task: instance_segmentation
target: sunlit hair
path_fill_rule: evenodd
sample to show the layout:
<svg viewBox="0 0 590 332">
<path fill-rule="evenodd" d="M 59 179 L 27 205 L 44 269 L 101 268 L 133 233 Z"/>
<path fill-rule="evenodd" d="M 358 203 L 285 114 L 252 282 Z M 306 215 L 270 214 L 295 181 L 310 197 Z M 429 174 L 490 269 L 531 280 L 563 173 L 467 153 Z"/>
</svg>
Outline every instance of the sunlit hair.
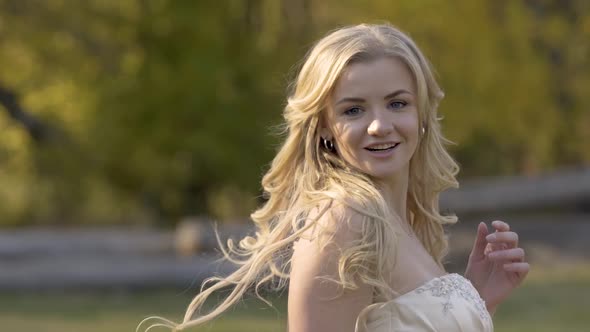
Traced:
<svg viewBox="0 0 590 332">
<path fill-rule="evenodd" d="M 442 261 L 447 252 L 447 241 L 442 225 L 456 222 L 456 217 L 440 215 L 438 203 L 439 193 L 450 187 L 457 187 L 458 166 L 443 147 L 447 142 L 442 135 L 436 109 L 444 94 L 436 82 L 428 62 L 411 38 L 389 24 L 375 25 L 363 24 L 339 29 L 328 34 L 311 49 L 293 85 L 284 113 L 286 138 L 262 181 L 267 202 L 250 216 L 257 227 L 256 236 L 243 238 L 237 246 L 230 240 L 224 253 L 227 258 L 240 265 L 237 270 L 225 278 L 210 278 L 204 283 L 200 293 L 190 303 L 182 323 L 178 324 L 161 318 L 151 326 L 166 326 L 176 331 L 210 321 L 241 299 L 245 292 L 253 288 L 257 295 L 261 286 L 270 284 L 272 289 L 284 288 L 288 282 L 293 243 L 308 229 L 335 203 L 352 209 L 363 216 L 362 238 L 342 253 L 339 262 L 339 283 L 343 289 L 356 289 L 359 281 L 371 285 L 382 300 L 392 299 L 395 293 L 385 279 L 386 269 L 390 269 L 398 230 L 391 221 L 398 216 L 391 211 L 374 182 L 367 176 L 348 165 L 335 153 L 323 148 L 320 142 L 320 122 L 333 88 L 343 71 L 352 63 L 371 61 L 383 57 L 396 57 L 406 64 L 413 76 L 417 90 L 419 124 L 425 128 L 415 152 L 410 161 L 410 169 L 407 205 L 411 226 L 431 256 L 442 266 Z M 231 285 L 231 293 L 209 313 L 195 315 L 210 294 Z"/>
</svg>

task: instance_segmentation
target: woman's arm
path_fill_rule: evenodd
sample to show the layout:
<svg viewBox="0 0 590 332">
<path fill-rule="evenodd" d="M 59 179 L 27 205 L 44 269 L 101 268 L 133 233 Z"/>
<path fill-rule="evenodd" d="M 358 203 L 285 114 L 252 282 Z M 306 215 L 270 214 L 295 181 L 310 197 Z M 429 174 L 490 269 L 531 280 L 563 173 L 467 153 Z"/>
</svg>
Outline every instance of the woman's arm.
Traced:
<svg viewBox="0 0 590 332">
<path fill-rule="evenodd" d="M 289 332 L 353 332 L 355 328 L 355 322 L 360 311 L 372 302 L 372 288 L 359 282 L 356 290 L 344 290 L 334 282 L 320 279 L 324 277 L 338 280 L 338 261 L 342 250 L 350 247 L 352 241 L 360 238 L 360 234 L 362 220 L 356 212 L 345 208 L 330 208 L 318 221 L 318 226 L 315 230 L 311 230 L 295 245 L 291 263 L 291 273 L 289 289 L 288 314 L 288 320 Z M 333 236 L 325 248 L 320 248 L 320 239 L 324 236 Z"/>
</svg>

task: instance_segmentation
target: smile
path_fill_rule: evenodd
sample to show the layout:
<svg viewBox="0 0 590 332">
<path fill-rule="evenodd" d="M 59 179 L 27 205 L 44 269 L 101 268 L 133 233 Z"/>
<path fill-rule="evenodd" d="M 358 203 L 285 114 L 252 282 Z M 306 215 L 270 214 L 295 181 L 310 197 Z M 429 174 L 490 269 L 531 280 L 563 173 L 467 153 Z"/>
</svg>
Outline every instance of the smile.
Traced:
<svg viewBox="0 0 590 332">
<path fill-rule="evenodd" d="M 374 152 L 387 151 L 389 151 L 394 149 L 401 143 L 396 143 L 392 144 L 385 144 L 375 145 L 369 148 L 370 147 L 365 148 L 366 150 Z"/>
</svg>

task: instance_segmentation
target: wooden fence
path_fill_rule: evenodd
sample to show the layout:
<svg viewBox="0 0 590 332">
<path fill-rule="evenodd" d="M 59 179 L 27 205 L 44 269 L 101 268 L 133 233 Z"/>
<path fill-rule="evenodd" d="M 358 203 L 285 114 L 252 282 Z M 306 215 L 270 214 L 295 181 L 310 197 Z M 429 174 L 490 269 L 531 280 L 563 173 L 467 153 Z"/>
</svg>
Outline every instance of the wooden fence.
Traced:
<svg viewBox="0 0 590 332">
<path fill-rule="evenodd" d="M 216 274 L 225 275 L 234 268 L 229 264 L 214 261 L 221 256 L 214 249 L 218 245 L 210 223 L 189 219 L 179 224 L 179 229 L 166 231 L 144 228 L 24 229 L 0 231 L 0 289 L 15 291 L 49 289 L 95 289 L 173 287 L 197 289 L 204 278 Z M 467 182 L 458 190 L 445 193 L 441 199 L 441 209 L 456 212 L 462 219 L 460 225 L 453 227 L 451 241 L 452 249 L 449 269 L 460 271 L 466 258 L 470 248 L 476 226 L 479 221 L 486 221 L 488 215 L 512 215 L 510 222 L 521 234 L 522 246 L 564 254 L 558 257 L 572 257 L 588 261 L 590 257 L 590 243 L 587 239 L 590 232 L 590 169 L 557 173 L 535 178 L 515 177 L 473 181 Z M 222 226 L 219 230 L 222 239 L 232 238 L 239 239 L 253 230 L 246 224 L 231 226 Z M 535 256 L 539 250 L 529 250 L 528 258 L 541 259 Z"/>
</svg>

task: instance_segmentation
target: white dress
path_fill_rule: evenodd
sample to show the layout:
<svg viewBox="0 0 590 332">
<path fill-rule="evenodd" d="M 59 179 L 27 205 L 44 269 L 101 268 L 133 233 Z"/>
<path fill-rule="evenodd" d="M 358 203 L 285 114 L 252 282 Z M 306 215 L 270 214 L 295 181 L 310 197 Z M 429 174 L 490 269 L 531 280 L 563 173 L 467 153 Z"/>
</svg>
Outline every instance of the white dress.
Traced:
<svg viewBox="0 0 590 332">
<path fill-rule="evenodd" d="M 492 320 L 481 297 L 470 281 L 458 274 L 448 274 L 433 279 L 419 287 L 388 302 L 373 304 L 363 310 L 358 318 L 356 332 L 447 332 L 493 332 Z"/>
</svg>

